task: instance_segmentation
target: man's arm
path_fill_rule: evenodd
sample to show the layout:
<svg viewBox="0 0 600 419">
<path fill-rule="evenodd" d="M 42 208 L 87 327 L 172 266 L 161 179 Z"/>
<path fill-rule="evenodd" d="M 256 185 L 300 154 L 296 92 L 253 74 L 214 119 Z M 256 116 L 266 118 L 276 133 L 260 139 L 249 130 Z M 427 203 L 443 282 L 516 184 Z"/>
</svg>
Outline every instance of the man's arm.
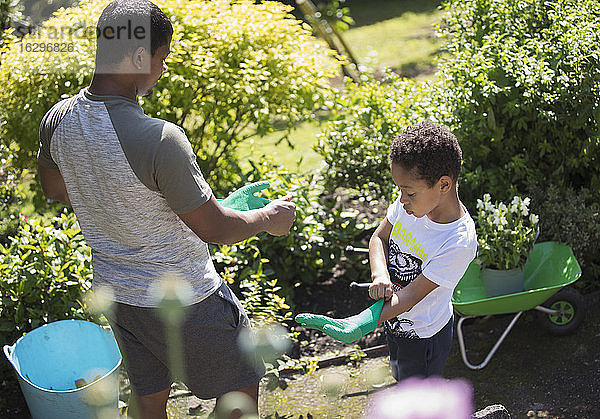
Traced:
<svg viewBox="0 0 600 419">
<path fill-rule="evenodd" d="M 416 278 L 407 286 L 393 294 L 391 298 L 384 304 L 380 315 L 378 325 L 409 310 L 431 292 L 439 286 L 435 283 L 426 278 L 423 274 L 421 274 Z"/>
<path fill-rule="evenodd" d="M 234 210 L 221 206 L 213 195 L 207 202 L 192 211 L 178 215 L 185 224 L 204 241 L 208 243 L 227 244 L 237 243 L 261 232 L 265 231 L 275 236 L 283 235 L 288 233 L 295 218 L 295 204 L 290 202 L 291 196 L 273 201 L 261 209 L 242 211 Z"/>
<path fill-rule="evenodd" d="M 59 170 L 45 167 L 38 164 L 38 171 L 43 192 L 47 198 L 64 203 L 68 205 L 71 205 L 66 188 L 64 180 Z"/>
</svg>

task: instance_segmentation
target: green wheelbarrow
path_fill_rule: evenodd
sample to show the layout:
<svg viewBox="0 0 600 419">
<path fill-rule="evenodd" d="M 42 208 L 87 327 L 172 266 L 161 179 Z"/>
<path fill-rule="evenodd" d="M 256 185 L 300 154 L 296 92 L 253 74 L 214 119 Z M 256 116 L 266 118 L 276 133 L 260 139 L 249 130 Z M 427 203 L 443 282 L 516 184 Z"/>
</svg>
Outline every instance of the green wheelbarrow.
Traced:
<svg viewBox="0 0 600 419">
<path fill-rule="evenodd" d="M 534 309 L 538 311 L 538 319 L 542 328 L 555 335 L 565 335 L 575 330 L 584 318 L 584 300 L 580 293 L 573 288 L 564 288 L 577 280 L 581 275 L 581 269 L 569 246 L 555 242 L 543 242 L 535 245 L 529 255 L 524 270 L 524 291 L 495 297 L 486 297 L 480 266 L 476 262 L 472 262 L 454 291 L 452 302 L 455 310 L 459 316 L 457 324 L 457 335 L 463 361 L 467 367 L 476 370 L 484 368 L 488 363 L 524 311 Z M 482 363 L 477 365 L 470 364 L 467 357 L 462 327 L 464 321 L 472 317 L 505 314 L 516 313 L 509 324 Z"/>
</svg>

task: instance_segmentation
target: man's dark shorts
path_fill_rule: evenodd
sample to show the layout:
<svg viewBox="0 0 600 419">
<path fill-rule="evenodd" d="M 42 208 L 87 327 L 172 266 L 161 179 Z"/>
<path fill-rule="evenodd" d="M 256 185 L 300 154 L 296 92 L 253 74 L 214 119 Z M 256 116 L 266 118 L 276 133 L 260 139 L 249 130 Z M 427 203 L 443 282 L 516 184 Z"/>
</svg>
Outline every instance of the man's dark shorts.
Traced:
<svg viewBox="0 0 600 419">
<path fill-rule="evenodd" d="M 386 330 L 386 338 L 390 355 L 390 365 L 394 378 L 398 381 L 414 376 L 426 377 L 433 376 L 442 376 L 445 364 L 447 360 L 452 343 L 453 325 L 453 317 L 451 317 L 447 324 L 437 333 L 433 336 L 428 338 L 408 338 L 395 336 Z"/>
<path fill-rule="evenodd" d="M 263 365 L 256 367 L 248 363 L 244 354 L 239 351 L 238 340 L 239 333 L 250 326 L 248 318 L 241 304 L 224 282 L 214 293 L 199 303 L 186 307 L 186 312 L 181 329 L 181 339 L 183 350 L 183 367 L 184 375 L 181 379 L 192 393 L 203 400 L 218 397 L 228 392 L 238 390 L 258 383 L 264 373 Z M 110 313 L 105 314 L 115 334 L 133 390 L 140 397 L 165 390 L 170 387 L 173 379 L 169 370 L 169 351 L 174 345 L 167 341 L 167 333 L 157 308 L 146 308 L 116 303 Z"/>
</svg>

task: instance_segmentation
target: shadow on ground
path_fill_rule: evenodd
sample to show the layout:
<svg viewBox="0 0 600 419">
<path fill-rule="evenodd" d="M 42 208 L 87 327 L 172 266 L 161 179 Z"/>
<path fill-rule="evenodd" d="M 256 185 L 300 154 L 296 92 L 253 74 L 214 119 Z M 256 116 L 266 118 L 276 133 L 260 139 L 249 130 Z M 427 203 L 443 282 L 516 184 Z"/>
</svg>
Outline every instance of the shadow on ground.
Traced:
<svg viewBox="0 0 600 419">
<path fill-rule="evenodd" d="M 464 378 L 473 384 L 475 408 L 479 410 L 493 404 L 503 404 L 514 418 L 533 417 L 576 419 L 600 417 L 598 402 L 600 397 L 600 307 L 597 297 L 588 299 L 588 313 L 583 325 L 572 335 L 561 337 L 551 336 L 537 325 L 535 310 L 525 313 L 519 320 L 488 365 L 480 371 L 469 370 L 462 361 L 456 335 L 445 373 L 445 378 Z M 284 378 L 286 389 L 267 390 L 264 380 L 261 386 L 261 417 L 270 418 L 281 417 L 291 419 L 306 418 L 309 412 L 314 418 L 363 418 L 373 394 L 395 383 L 389 372 L 387 355 L 317 370 L 312 374 L 298 374 Z M 473 319 L 463 326 L 469 359 L 474 365 L 482 361 L 510 321 L 512 315 Z M 202 401 L 193 397 L 188 397 L 170 401 L 171 417 L 206 417 L 214 405 L 214 401 Z M 331 349 L 321 342 L 320 350 Z M 316 341 L 324 339 L 315 334 Z"/>
</svg>

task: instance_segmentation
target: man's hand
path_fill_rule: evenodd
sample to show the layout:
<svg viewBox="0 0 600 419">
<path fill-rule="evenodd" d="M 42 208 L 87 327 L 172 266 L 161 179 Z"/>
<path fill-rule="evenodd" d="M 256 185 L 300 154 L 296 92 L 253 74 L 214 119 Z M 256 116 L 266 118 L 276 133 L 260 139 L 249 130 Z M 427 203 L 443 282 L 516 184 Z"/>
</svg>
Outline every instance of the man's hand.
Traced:
<svg viewBox="0 0 600 419">
<path fill-rule="evenodd" d="M 294 221 L 296 208 L 295 204 L 291 200 L 293 195 L 288 195 L 285 197 L 272 201 L 262 209 L 266 214 L 268 220 L 265 231 L 274 236 L 281 236 L 288 233 Z"/>
<path fill-rule="evenodd" d="M 393 294 L 393 285 L 388 275 L 373 276 L 373 281 L 369 287 L 369 295 L 372 299 L 377 300 L 384 298 L 385 300 L 389 300 Z"/>
<path fill-rule="evenodd" d="M 260 181 L 245 186 L 233 192 L 226 198 L 219 202 L 222 206 L 236 210 L 245 211 L 262 208 L 271 202 L 269 199 L 256 196 L 254 194 L 270 187 L 270 183 L 267 181 Z"/>
</svg>

